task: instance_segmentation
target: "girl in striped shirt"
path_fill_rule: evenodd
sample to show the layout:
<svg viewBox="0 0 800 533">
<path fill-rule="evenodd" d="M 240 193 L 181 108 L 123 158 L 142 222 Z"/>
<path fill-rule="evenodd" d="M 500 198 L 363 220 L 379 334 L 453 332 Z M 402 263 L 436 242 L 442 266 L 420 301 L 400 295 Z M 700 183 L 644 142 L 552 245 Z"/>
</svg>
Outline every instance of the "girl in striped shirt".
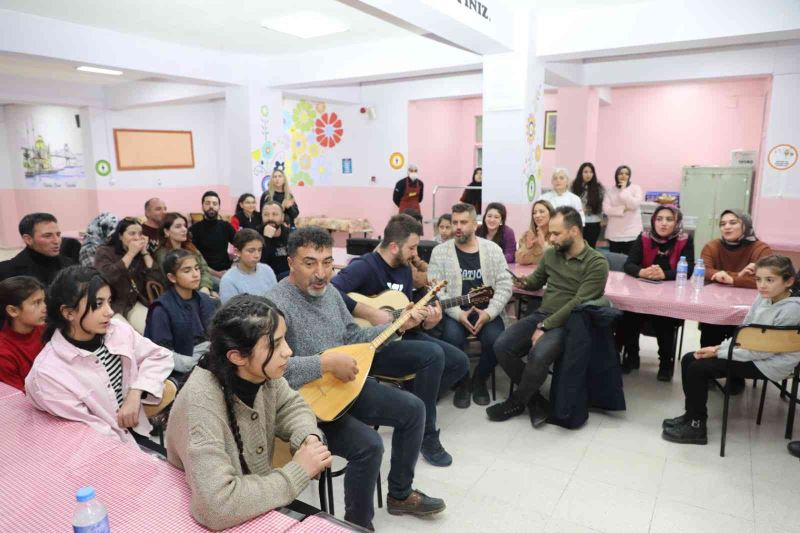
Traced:
<svg viewBox="0 0 800 533">
<path fill-rule="evenodd" d="M 102 433 L 116 437 L 124 442 L 136 444 L 131 431 L 146 437 L 152 429 L 143 411 L 142 403 L 160 403 L 164 381 L 173 369 L 172 352 L 143 337 L 124 321 L 113 318 L 112 291 L 107 281 L 94 268 L 71 266 L 58 273 L 47 292 L 47 325 L 43 338 L 46 343 L 25 381 L 27 395 L 36 407 L 59 417 L 84 423 Z"/>
</svg>

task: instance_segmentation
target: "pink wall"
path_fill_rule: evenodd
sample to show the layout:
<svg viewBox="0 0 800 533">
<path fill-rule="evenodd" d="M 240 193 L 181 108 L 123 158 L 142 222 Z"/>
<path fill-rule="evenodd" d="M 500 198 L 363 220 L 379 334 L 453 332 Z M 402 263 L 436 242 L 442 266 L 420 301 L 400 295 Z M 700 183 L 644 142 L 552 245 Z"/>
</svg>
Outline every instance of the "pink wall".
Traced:
<svg viewBox="0 0 800 533">
<path fill-rule="evenodd" d="M 16 204 L 11 208 L 4 202 L 0 231 L 0 246 L 16 247 L 21 245 L 17 227 L 19 219 L 27 213 L 38 211 L 53 213 L 59 221 L 59 227 L 65 234 L 74 235 L 85 229 L 89 221 L 101 211 L 108 211 L 120 216 L 142 216 L 144 202 L 151 197 L 158 196 L 164 200 L 169 210 L 185 213 L 200 212 L 201 196 L 208 189 L 217 191 L 222 200 L 222 212 L 233 214 L 236 198 L 231 198 L 228 186 L 215 185 L 205 186 L 201 185 L 181 188 L 137 189 L 66 189 L 56 192 L 51 189 L 21 189 L 0 191 L 0 198 L 15 198 Z"/>
</svg>

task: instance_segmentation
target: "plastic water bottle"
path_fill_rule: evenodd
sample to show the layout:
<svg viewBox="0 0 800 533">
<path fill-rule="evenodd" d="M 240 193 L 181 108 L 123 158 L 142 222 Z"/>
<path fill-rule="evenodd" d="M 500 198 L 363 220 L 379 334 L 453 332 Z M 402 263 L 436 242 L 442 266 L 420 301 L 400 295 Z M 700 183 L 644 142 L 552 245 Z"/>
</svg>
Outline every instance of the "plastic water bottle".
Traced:
<svg viewBox="0 0 800 533">
<path fill-rule="evenodd" d="M 687 284 L 688 274 L 688 264 L 685 256 L 681 256 L 677 265 L 676 285 L 678 289 L 684 288 Z"/>
<path fill-rule="evenodd" d="M 692 284 L 695 291 L 699 291 L 703 288 L 704 284 L 705 267 L 703 259 L 698 259 L 696 262 L 691 280 L 692 280 Z"/>
<path fill-rule="evenodd" d="M 106 507 L 96 499 L 95 489 L 89 486 L 79 489 L 76 494 L 76 499 L 78 503 L 73 514 L 73 529 L 74 533 L 110 533 L 108 517 Z"/>
</svg>

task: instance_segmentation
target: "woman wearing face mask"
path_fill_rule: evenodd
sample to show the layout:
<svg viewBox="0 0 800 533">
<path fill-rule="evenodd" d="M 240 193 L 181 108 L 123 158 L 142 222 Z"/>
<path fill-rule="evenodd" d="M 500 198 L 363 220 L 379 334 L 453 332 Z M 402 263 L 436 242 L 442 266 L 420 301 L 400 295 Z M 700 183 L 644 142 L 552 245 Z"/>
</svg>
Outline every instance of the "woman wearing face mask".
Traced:
<svg viewBox="0 0 800 533">
<path fill-rule="evenodd" d="M 579 168 L 576 177 L 571 186 L 571 192 L 581 198 L 584 214 L 584 237 L 590 247 L 595 248 L 601 230 L 602 214 L 603 216 L 602 206 L 605 193 L 605 189 L 600 183 L 597 178 L 594 165 L 589 162 L 584 162 Z"/>
<path fill-rule="evenodd" d="M 461 196 L 460 201 L 474 206 L 477 214 L 481 214 L 482 198 L 482 173 L 482 168 L 480 167 L 474 168 L 472 180 L 469 184 L 470 187 L 480 187 L 477 189 L 466 189 Z"/>
<path fill-rule="evenodd" d="M 721 237 L 707 243 L 700 254 L 705 264 L 705 280 L 735 287 L 756 288 L 755 277 L 755 263 L 760 259 L 773 253 L 768 245 L 756 237 L 750 216 L 739 210 L 730 209 L 722 212 L 719 224 Z M 701 346 L 715 346 L 720 344 L 723 340 L 732 336 L 735 330 L 735 326 L 724 326 L 701 323 Z M 744 381 L 736 380 L 731 390 L 731 394 L 738 394 L 744 388 Z"/>
<path fill-rule="evenodd" d="M 231 217 L 230 222 L 236 231 L 243 228 L 257 229 L 261 223 L 261 216 L 260 212 L 256 210 L 256 200 L 253 194 L 247 193 L 241 194 L 238 200 L 235 214 Z"/>
<path fill-rule="evenodd" d="M 615 186 L 607 190 L 603 202 L 603 211 L 608 218 L 605 234 L 611 252 L 627 254 L 631 246 L 642 231 L 642 219 L 640 206 L 644 200 L 643 192 L 639 186 L 631 183 L 631 168 L 623 164 L 615 170 Z"/>
<path fill-rule="evenodd" d="M 521 265 L 527 265 L 538 264 L 543 255 L 546 248 L 550 246 L 549 241 L 549 219 L 555 215 L 555 209 L 545 200 L 537 200 L 532 206 L 530 227 L 522 236 L 519 241 L 518 248 L 516 252 L 516 262 Z"/>
<path fill-rule="evenodd" d="M 676 279 L 678 260 L 685 255 L 689 268 L 690 276 L 694 265 L 694 250 L 692 238 L 682 230 L 682 212 L 676 206 L 664 205 L 656 209 L 652 216 L 650 230 L 642 233 L 632 244 L 624 269 L 629 276 L 656 281 L 671 281 Z M 675 350 L 673 332 L 680 321 L 666 317 L 625 312 L 622 322 L 616 331 L 626 348 L 626 358 L 623 365 L 623 372 L 628 374 L 631 370 L 639 368 L 639 339 L 642 321 L 649 320 L 656 332 L 660 365 L 657 378 L 660 381 L 670 381 L 673 373 L 673 362 Z"/>
<path fill-rule="evenodd" d="M 398 213 L 402 214 L 404 210 L 410 208 L 421 212 L 420 205 L 423 199 L 424 187 L 423 182 L 419 179 L 417 166 L 413 164 L 409 164 L 408 169 L 408 176 L 398 181 L 395 186 L 393 193 L 393 201 L 399 209 Z"/>
<path fill-rule="evenodd" d="M 552 190 L 542 195 L 541 199 L 548 201 L 554 209 L 563 206 L 574 207 L 580 214 L 585 225 L 585 217 L 583 209 L 583 204 L 580 197 L 569 191 L 569 178 L 565 168 L 556 169 L 551 179 Z"/>
<path fill-rule="evenodd" d="M 128 320 L 137 332 L 143 333 L 146 319 L 148 304 L 146 285 L 148 281 L 155 281 L 163 287 L 165 282 L 160 268 L 148 251 L 149 240 L 142 232 L 142 227 L 137 219 L 128 217 L 121 220 L 105 245 L 98 247 L 96 252 L 94 266 L 104 277 L 114 290 L 115 298 L 111 305 L 114 310 Z"/>
<path fill-rule="evenodd" d="M 299 208 L 295 198 L 291 192 L 284 171 L 284 163 L 280 162 L 276 162 L 266 191 L 262 194 L 259 204 L 262 209 L 266 203 L 271 201 L 278 202 L 283 207 L 285 218 L 285 223 L 290 227 L 294 228 L 296 219 L 299 215 Z"/>
<path fill-rule="evenodd" d="M 116 318 L 112 306 L 112 287 L 96 269 L 78 266 L 71 266 L 59 272 L 47 291 L 47 320 L 43 340 L 47 343 L 35 361 L 25 381 L 25 389 L 28 397 L 37 408 L 58 417 L 80 422 L 103 434 L 114 437 L 125 443 L 137 445 L 131 431 L 146 439 L 152 428 L 142 408 L 143 403 L 160 403 L 165 378 L 173 371 L 172 351 L 155 344 L 137 333 L 125 322 Z"/>
</svg>

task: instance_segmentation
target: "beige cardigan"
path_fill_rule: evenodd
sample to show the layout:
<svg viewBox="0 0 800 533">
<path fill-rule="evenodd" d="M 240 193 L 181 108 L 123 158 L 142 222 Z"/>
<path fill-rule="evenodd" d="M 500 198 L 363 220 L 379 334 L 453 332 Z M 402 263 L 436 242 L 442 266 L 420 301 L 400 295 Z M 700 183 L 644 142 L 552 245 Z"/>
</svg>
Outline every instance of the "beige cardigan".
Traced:
<svg viewBox="0 0 800 533">
<path fill-rule="evenodd" d="M 213 374 L 197 366 L 174 401 L 166 433 L 166 445 L 169 463 L 184 470 L 192 494 L 190 508 L 193 517 L 201 524 L 215 530 L 229 528 L 292 502 L 307 486 L 310 478 L 298 463 L 291 461 L 281 468 L 273 469 L 272 462 L 274 436 L 289 442 L 293 453 L 311 433 L 323 438 L 317 426 L 314 414 L 297 392 L 292 390 L 283 378 L 265 383 L 256 395 L 253 410 L 236 397 L 234 408 L 243 444 L 244 458 L 252 474 L 243 475 L 238 456 L 238 450 L 228 422 L 222 389 Z"/>
</svg>

